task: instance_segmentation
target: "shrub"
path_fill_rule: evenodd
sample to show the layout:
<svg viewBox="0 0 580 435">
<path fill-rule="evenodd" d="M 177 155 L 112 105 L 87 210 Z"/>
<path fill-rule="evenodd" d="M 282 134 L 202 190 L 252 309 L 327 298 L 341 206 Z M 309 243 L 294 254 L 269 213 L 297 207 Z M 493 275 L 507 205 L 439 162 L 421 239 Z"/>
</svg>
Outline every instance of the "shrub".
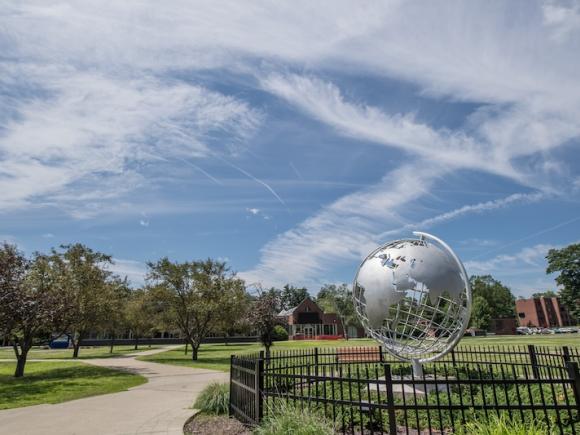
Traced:
<svg viewBox="0 0 580 435">
<path fill-rule="evenodd" d="M 289 337 L 288 333 L 284 327 L 280 325 L 276 325 L 273 330 L 272 334 L 274 342 L 275 341 L 287 341 Z"/>
<path fill-rule="evenodd" d="M 335 433 L 333 425 L 324 417 L 318 414 L 312 413 L 306 409 L 302 410 L 284 402 L 280 402 L 275 410 L 272 411 L 254 432 L 254 435 L 332 435 Z"/>
<path fill-rule="evenodd" d="M 209 414 L 224 415 L 229 413 L 229 386 L 230 385 L 216 382 L 212 382 L 198 396 L 194 404 L 194 408 L 199 409 L 203 412 Z"/>
<path fill-rule="evenodd" d="M 549 430 L 543 423 L 539 423 L 532 420 L 523 422 L 519 420 L 510 419 L 503 413 L 500 417 L 494 416 L 487 419 L 466 423 L 465 427 L 459 431 L 459 435 L 550 435 L 556 432 Z"/>
</svg>

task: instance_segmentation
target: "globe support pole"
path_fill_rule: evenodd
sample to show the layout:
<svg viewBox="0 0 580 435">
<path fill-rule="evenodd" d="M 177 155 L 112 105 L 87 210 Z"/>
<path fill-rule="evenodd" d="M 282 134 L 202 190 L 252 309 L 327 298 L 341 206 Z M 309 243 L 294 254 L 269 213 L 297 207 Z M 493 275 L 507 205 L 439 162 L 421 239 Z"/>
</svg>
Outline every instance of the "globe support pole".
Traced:
<svg viewBox="0 0 580 435">
<path fill-rule="evenodd" d="M 415 378 L 419 378 L 423 379 L 424 375 L 422 364 L 419 360 L 419 359 L 411 359 L 413 374 Z"/>
</svg>

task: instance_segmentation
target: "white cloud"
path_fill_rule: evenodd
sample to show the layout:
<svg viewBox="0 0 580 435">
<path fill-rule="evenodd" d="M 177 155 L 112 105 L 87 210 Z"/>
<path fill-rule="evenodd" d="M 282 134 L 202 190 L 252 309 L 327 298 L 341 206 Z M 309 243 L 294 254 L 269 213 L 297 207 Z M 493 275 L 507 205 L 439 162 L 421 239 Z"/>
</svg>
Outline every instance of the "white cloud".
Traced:
<svg viewBox="0 0 580 435">
<path fill-rule="evenodd" d="M 50 204 L 69 209 L 75 216 L 86 217 L 106 210 L 97 198 L 120 198 L 148 183 L 144 165 L 161 163 L 166 159 L 208 155 L 207 136 L 214 129 L 224 129 L 243 140 L 258 124 L 260 116 L 240 100 L 162 76 L 177 72 L 224 70 L 259 76 L 263 87 L 346 136 L 404 150 L 416 163 L 392 168 L 380 183 L 337 200 L 265 246 L 262 260 L 248 276 L 278 280 L 314 279 L 338 259 L 356 258 L 379 232 L 406 224 L 399 214 L 429 191 L 437 178 L 451 169 L 468 169 L 503 175 L 525 186 L 551 192 L 561 178 L 562 163 L 550 156 L 550 151 L 580 135 L 580 90 L 578 79 L 580 42 L 577 30 L 577 8 L 558 3 L 468 2 L 413 3 L 396 1 L 362 3 L 355 8 L 348 1 L 274 3 L 206 2 L 176 1 L 169 7 L 157 2 L 89 2 L 74 0 L 51 3 L 40 1 L 2 2 L 3 30 L 0 42 L 5 59 L 19 59 L 16 66 L 5 62 L 1 76 L 7 89 L 36 89 L 39 95 L 4 101 L 2 115 L 9 119 L 0 139 L 0 209 Z M 336 71 L 394 78 L 414 83 L 425 96 L 456 101 L 471 101 L 482 105 L 462 129 L 438 129 L 417 120 L 413 113 L 388 113 L 345 95 L 336 86 L 315 77 L 319 70 L 327 76 Z M 432 224 L 481 210 L 467 206 L 423 222 Z M 283 74 L 279 71 L 308 71 L 308 75 Z M 541 155 L 542 165 L 527 157 Z M 262 184 L 284 203 L 267 183 Z"/>
<path fill-rule="evenodd" d="M 377 229 L 390 223 L 400 223 L 400 217 L 390 210 L 399 210 L 422 195 L 437 176 L 441 174 L 440 170 L 426 168 L 423 161 L 415 164 L 408 164 L 386 175 L 381 183 L 368 189 L 340 198 L 294 228 L 278 236 L 261 249 L 261 261 L 254 269 L 239 274 L 249 283 L 261 282 L 264 286 L 279 285 L 289 282 L 305 284 L 315 283 L 329 267 L 335 266 L 337 262 L 346 259 L 354 261 L 366 255 L 367 251 L 374 247 Z"/>
<path fill-rule="evenodd" d="M 145 263 L 137 261 L 124 259 L 113 258 L 114 264 L 108 266 L 108 270 L 118 275 L 122 278 L 127 277 L 130 282 L 133 286 L 142 286 L 145 282 L 145 277 L 147 273 L 147 267 Z"/>
<path fill-rule="evenodd" d="M 536 245 L 523 248 L 519 251 L 512 254 L 504 254 L 498 255 L 487 260 L 479 261 L 472 260 L 464 263 L 464 264 L 469 275 L 484 275 L 489 274 L 500 280 L 511 288 L 516 295 L 529 296 L 535 292 L 556 289 L 556 284 L 554 280 L 554 275 L 546 275 L 545 271 L 547 266 L 546 256 L 549 250 L 559 248 L 560 246 L 548 244 L 536 244 Z"/>
<path fill-rule="evenodd" d="M 161 164 L 169 159 L 206 156 L 210 152 L 203 136 L 214 130 L 228 130 L 233 137 L 243 137 L 255 128 L 261 116 L 244 103 L 197 86 L 182 84 L 169 84 L 155 79 L 123 80 L 65 69 L 41 77 L 43 91 L 52 94 L 49 98 L 36 98 L 19 106 L 17 118 L 6 123 L 0 142 L 1 167 L 0 190 L 4 192 L 0 201 L 0 209 L 7 210 L 37 204 L 57 204 L 78 217 L 90 216 L 98 211 L 90 208 L 105 200 L 121 197 L 146 184 L 148 165 Z M 41 74 L 37 69 L 13 67 L 26 77 L 35 77 Z"/>
<path fill-rule="evenodd" d="M 260 209 L 256 208 L 246 208 L 246 211 L 249 213 L 253 215 L 258 215 L 256 214 L 260 213 Z"/>
<path fill-rule="evenodd" d="M 556 3 L 549 3 L 543 6 L 543 11 L 544 23 L 549 27 L 552 32 L 552 37 L 557 41 L 562 41 L 572 32 L 580 30 L 580 6 L 576 3 L 572 3 L 568 6 L 560 5 Z"/>
<path fill-rule="evenodd" d="M 415 223 L 407 224 L 397 229 L 391 230 L 382 233 L 377 237 L 380 239 L 406 231 L 425 229 L 429 228 L 441 223 L 456 219 L 468 214 L 475 213 L 479 213 L 507 207 L 516 204 L 537 202 L 546 198 L 546 194 L 539 192 L 528 194 L 516 193 L 504 198 L 479 203 L 471 205 L 466 205 L 459 208 Z"/>
</svg>

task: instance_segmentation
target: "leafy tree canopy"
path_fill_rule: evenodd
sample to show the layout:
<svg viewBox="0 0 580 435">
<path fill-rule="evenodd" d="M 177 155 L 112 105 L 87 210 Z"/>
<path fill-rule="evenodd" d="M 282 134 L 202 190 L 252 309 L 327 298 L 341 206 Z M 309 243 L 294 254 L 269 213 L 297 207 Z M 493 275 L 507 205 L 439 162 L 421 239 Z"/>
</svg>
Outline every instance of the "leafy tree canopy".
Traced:
<svg viewBox="0 0 580 435">
<path fill-rule="evenodd" d="M 281 291 L 280 298 L 281 309 L 285 310 L 293 308 L 299 305 L 305 298 L 309 296 L 308 290 L 303 287 L 295 287 L 291 285 L 286 284 Z"/>
<path fill-rule="evenodd" d="M 492 318 L 511 317 L 515 315 L 515 298 L 510 289 L 488 274 L 483 276 L 471 276 L 470 281 L 472 290 L 473 300 L 480 296 L 486 301 L 489 308 L 489 313 Z"/>
<path fill-rule="evenodd" d="M 557 285 L 561 286 L 560 295 L 563 304 L 576 319 L 580 319 L 580 243 L 576 243 L 561 249 L 550 249 L 546 257 L 548 261 L 547 273 L 560 273 L 556 278 Z"/>
</svg>

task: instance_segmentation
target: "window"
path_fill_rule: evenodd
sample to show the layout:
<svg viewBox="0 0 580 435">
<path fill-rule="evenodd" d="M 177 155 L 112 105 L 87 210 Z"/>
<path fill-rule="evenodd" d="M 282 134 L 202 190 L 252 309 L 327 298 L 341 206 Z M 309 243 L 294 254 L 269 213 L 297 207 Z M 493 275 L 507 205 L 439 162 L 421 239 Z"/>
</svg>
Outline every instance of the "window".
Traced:
<svg viewBox="0 0 580 435">
<path fill-rule="evenodd" d="M 518 315 L 519 318 L 524 318 L 526 317 L 525 312 L 519 312 Z"/>
</svg>

